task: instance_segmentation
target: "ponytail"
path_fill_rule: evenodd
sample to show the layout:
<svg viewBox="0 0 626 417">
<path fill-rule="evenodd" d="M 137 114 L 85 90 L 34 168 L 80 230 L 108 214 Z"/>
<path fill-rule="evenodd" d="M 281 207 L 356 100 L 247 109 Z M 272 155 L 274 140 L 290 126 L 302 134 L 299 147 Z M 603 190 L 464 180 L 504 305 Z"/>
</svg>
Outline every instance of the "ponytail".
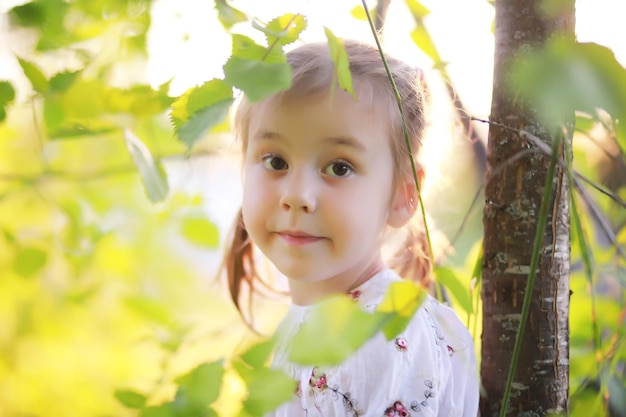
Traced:
<svg viewBox="0 0 626 417">
<path fill-rule="evenodd" d="M 427 288 L 431 289 L 433 283 L 432 276 L 433 264 L 429 252 L 429 247 L 426 233 L 423 227 L 416 227 L 412 225 L 406 225 L 407 232 L 404 241 L 394 254 L 391 265 L 396 272 L 402 277 L 406 279 L 415 281 Z"/>
<path fill-rule="evenodd" d="M 224 258 L 230 295 L 234 305 L 247 323 L 251 324 L 245 315 L 241 307 L 241 300 L 242 284 L 247 285 L 248 303 L 247 310 L 250 312 L 255 279 L 258 275 L 255 266 L 253 254 L 253 245 L 243 221 L 242 210 L 240 209 L 237 215 L 232 236 L 232 242 L 226 253 Z"/>
</svg>

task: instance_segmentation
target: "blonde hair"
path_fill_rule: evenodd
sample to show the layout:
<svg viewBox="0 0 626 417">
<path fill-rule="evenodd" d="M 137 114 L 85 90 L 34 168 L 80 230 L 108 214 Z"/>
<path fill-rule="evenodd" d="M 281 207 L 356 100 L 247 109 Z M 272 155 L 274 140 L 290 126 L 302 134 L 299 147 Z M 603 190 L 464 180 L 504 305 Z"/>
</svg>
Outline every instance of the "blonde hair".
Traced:
<svg viewBox="0 0 626 417">
<path fill-rule="evenodd" d="M 394 182 L 413 178 L 402 118 L 398 105 L 398 100 L 390 82 L 378 49 L 368 44 L 344 39 L 344 46 L 348 56 L 354 89 L 359 100 L 373 110 L 383 123 L 388 123 L 390 143 L 394 160 Z M 309 97 L 338 88 L 335 68 L 327 43 L 310 43 L 299 47 L 287 53 L 287 60 L 292 68 L 292 84 L 289 89 L 270 98 L 291 97 Z M 408 138 L 415 158 L 419 153 L 426 128 L 427 111 L 430 101 L 430 91 L 424 79 L 422 71 L 390 56 L 385 56 L 391 74 L 398 91 L 403 110 Z M 254 283 L 260 279 L 255 263 L 254 246 L 246 230 L 240 210 L 236 221 L 231 243 L 224 257 L 231 297 L 237 309 L 241 312 L 240 299 L 243 285 L 247 286 L 249 304 L 254 290 Z M 431 259 L 423 225 L 418 225 L 410 228 L 390 264 L 401 276 L 411 278 L 430 286 Z M 259 103 L 250 102 L 244 98 L 237 108 L 234 120 L 235 134 L 241 142 L 244 154 L 247 146 L 249 122 L 252 114 Z M 414 216 L 420 221 L 421 216 Z"/>
</svg>

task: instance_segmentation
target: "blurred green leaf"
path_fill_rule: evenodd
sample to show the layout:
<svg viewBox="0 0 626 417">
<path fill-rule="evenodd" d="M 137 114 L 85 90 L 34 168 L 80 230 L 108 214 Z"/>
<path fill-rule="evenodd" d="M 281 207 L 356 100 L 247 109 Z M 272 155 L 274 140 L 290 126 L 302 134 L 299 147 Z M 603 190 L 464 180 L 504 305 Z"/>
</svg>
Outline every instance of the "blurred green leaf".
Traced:
<svg viewBox="0 0 626 417">
<path fill-rule="evenodd" d="M 183 236 L 192 243 L 199 246 L 215 249 L 219 247 L 219 229 L 214 223 L 203 217 L 185 217 L 182 222 L 182 232 Z"/>
<path fill-rule="evenodd" d="M 322 367 L 338 365 L 380 330 L 386 318 L 384 315 L 376 315 L 365 311 L 352 300 L 345 297 L 335 297 L 316 306 L 312 310 L 308 320 L 294 338 L 292 350 L 289 354 L 289 360 L 304 365 L 314 365 Z"/>
<path fill-rule="evenodd" d="M 413 281 L 408 280 L 404 280 L 390 285 L 383 300 L 377 308 L 377 313 L 382 313 L 385 318 L 382 330 L 388 340 L 392 340 L 405 329 L 415 313 L 422 304 L 426 298 L 427 292 L 421 285 Z"/>
<path fill-rule="evenodd" d="M 162 89 L 158 90 L 154 90 L 148 85 L 136 85 L 128 89 L 111 88 L 105 91 L 104 98 L 105 111 L 112 113 L 120 113 L 134 116 L 140 118 L 159 114 L 165 111 L 172 103 L 174 99 L 168 96 L 166 91 Z"/>
<path fill-rule="evenodd" d="M 167 403 L 156 406 L 153 406 L 142 409 L 139 415 L 141 417 L 176 417 L 178 416 L 175 409 L 173 408 L 172 403 Z"/>
<path fill-rule="evenodd" d="M 41 93 L 45 93 L 49 90 L 49 85 L 48 81 L 45 76 L 38 67 L 34 64 L 18 57 L 18 61 L 25 75 L 31 83 L 35 91 Z"/>
<path fill-rule="evenodd" d="M 159 301 L 139 295 L 131 295 L 125 301 L 127 306 L 145 318 L 149 319 L 163 325 L 168 326 L 172 323 L 172 317 L 169 310 L 161 303 Z"/>
<path fill-rule="evenodd" d="M 226 2 L 226 0 L 215 0 L 215 7 L 218 12 L 218 18 L 221 24 L 227 29 L 232 28 L 235 24 L 247 21 L 248 19 L 247 15 L 239 10 L 233 7 Z"/>
<path fill-rule="evenodd" d="M 411 33 L 411 37 L 413 41 L 419 49 L 427 55 L 433 62 L 435 66 L 440 66 L 442 62 L 441 56 L 440 56 L 437 48 L 430 34 L 427 30 L 423 24 L 418 24 L 415 28 Z"/>
<path fill-rule="evenodd" d="M 463 309 L 463 310 L 469 314 L 473 314 L 473 307 L 470 293 L 468 288 L 465 287 L 452 269 L 446 267 L 438 266 L 434 271 L 437 281 L 444 285 L 448 289 L 459 304 Z"/>
<path fill-rule="evenodd" d="M 192 370 L 188 373 L 177 379 L 178 387 L 174 402 L 174 407 L 177 411 L 177 415 L 193 415 L 196 413 L 186 414 L 190 411 L 199 411 L 201 415 L 208 410 L 208 406 L 218 399 L 225 371 L 221 361 L 209 363 L 203 363 Z"/>
<path fill-rule="evenodd" d="M 190 148 L 211 128 L 223 121 L 227 115 L 231 105 L 234 101 L 232 87 L 220 79 L 212 79 L 201 86 L 189 89 L 172 104 L 172 109 L 170 113 L 170 118 L 177 134 L 178 138 Z"/>
<path fill-rule="evenodd" d="M 358 20 L 363 21 L 367 21 L 367 16 L 365 12 L 365 10 L 362 5 L 358 5 L 353 8 L 352 8 L 350 12 L 351 16 Z"/>
<path fill-rule="evenodd" d="M 421 2 L 417 0 L 405 0 L 405 3 L 408 7 L 413 16 L 418 19 L 422 19 L 431 13 L 429 9 Z"/>
<path fill-rule="evenodd" d="M 147 195 L 152 202 L 161 202 L 168 196 L 169 188 L 165 171 L 159 163 L 155 161 L 146 145 L 135 135 L 129 130 L 125 130 L 125 135 L 126 144 L 134 163 L 140 174 L 144 184 Z"/>
<path fill-rule="evenodd" d="M 63 92 L 67 90 L 76 80 L 82 71 L 74 71 L 72 72 L 61 72 L 54 75 L 49 81 L 50 91 L 54 93 L 59 92 Z"/>
<path fill-rule="evenodd" d="M 31 277 L 39 271 L 47 262 L 47 253 L 40 249 L 33 247 L 26 247 L 19 250 L 13 262 L 13 270 L 21 276 L 27 278 Z"/>
<path fill-rule="evenodd" d="M 258 44 L 251 38 L 247 36 L 239 34 L 232 34 L 232 56 L 236 56 L 247 60 L 258 61 L 262 61 L 268 63 L 286 63 L 286 57 L 281 48 L 274 48 L 270 49 Z"/>
<path fill-rule="evenodd" d="M 293 14 L 289 13 L 276 18 L 269 22 L 266 27 L 264 32 L 267 38 L 267 42 L 269 46 L 275 45 L 282 46 L 295 42 L 299 37 L 301 33 L 307 26 L 306 18 L 300 14 Z"/>
<path fill-rule="evenodd" d="M 511 67 L 509 82 L 514 94 L 519 94 L 538 107 L 537 113 L 543 117 L 545 123 L 552 125 L 554 120 L 562 120 L 564 115 L 573 115 L 576 109 L 594 115 L 597 108 L 605 109 L 612 117 L 623 121 L 618 126 L 620 143 L 626 147 L 626 109 L 626 69 L 621 66 L 610 49 L 593 43 L 577 43 L 566 39 L 556 38 L 549 42 L 546 47 L 523 54 Z"/>
<path fill-rule="evenodd" d="M 117 389 L 114 393 L 115 398 L 122 404 L 127 408 L 136 409 L 140 409 L 144 408 L 146 403 L 147 399 L 145 395 L 131 390 Z"/>
<path fill-rule="evenodd" d="M 266 364 L 272 353 L 275 343 L 273 339 L 270 339 L 257 344 L 256 344 L 251 347 L 239 357 L 247 364 L 253 367 L 260 367 Z"/>
<path fill-rule="evenodd" d="M 12 84 L 7 81 L 0 81 L 0 123 L 6 118 L 6 108 L 15 98 L 15 91 Z"/>
<path fill-rule="evenodd" d="M 620 379 L 614 374 L 607 372 L 604 376 L 607 386 L 609 397 L 609 402 L 613 410 L 626 410 L 626 381 Z"/>
<path fill-rule="evenodd" d="M 15 98 L 15 91 L 13 85 L 8 81 L 0 81 L 0 106 L 3 106 L 7 104 L 12 102 Z"/>
<path fill-rule="evenodd" d="M 352 80 L 352 76 L 350 70 L 350 63 L 343 44 L 343 40 L 336 37 L 332 31 L 326 27 L 324 29 L 330 51 L 332 61 L 333 61 L 337 78 L 340 88 L 349 93 L 356 98 L 356 95 L 353 89 Z"/>
<path fill-rule="evenodd" d="M 264 367 L 256 368 L 249 368 L 234 365 L 246 385 L 248 390 L 248 394 L 243 403 L 243 409 L 240 414 L 240 417 L 247 416 L 262 416 L 275 409 L 284 402 L 288 401 L 294 397 L 296 387 L 296 383 L 283 372 L 281 370 Z"/>
<path fill-rule="evenodd" d="M 285 63 L 271 63 L 260 61 L 245 59 L 238 56 L 231 56 L 227 63 L 223 67 L 226 82 L 243 91 L 251 102 L 258 101 L 271 95 L 288 89 L 291 85 L 291 68 L 289 64 Z"/>
<path fill-rule="evenodd" d="M 15 7 L 10 10 L 9 15 L 12 23 L 18 25 L 26 27 L 42 27 L 46 20 L 46 15 L 45 2 L 41 1 L 32 1 Z"/>
</svg>

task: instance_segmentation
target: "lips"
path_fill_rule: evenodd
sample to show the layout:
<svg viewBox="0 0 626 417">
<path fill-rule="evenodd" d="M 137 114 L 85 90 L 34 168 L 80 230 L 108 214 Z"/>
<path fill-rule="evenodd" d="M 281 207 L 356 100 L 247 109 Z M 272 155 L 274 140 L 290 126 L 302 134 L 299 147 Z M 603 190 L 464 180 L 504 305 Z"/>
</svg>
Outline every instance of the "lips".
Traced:
<svg viewBox="0 0 626 417">
<path fill-rule="evenodd" d="M 309 244 L 314 243 L 323 239 L 322 237 L 312 235 L 304 232 L 298 231 L 282 231 L 277 233 L 284 241 L 290 245 L 295 246 L 303 246 Z"/>
</svg>

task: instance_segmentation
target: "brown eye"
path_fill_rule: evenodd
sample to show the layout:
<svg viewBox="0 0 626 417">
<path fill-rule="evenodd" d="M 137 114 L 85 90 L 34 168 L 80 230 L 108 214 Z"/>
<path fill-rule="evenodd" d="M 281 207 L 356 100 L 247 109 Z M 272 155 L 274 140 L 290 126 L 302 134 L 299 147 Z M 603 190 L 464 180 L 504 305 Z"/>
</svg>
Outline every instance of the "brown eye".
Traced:
<svg viewBox="0 0 626 417">
<path fill-rule="evenodd" d="M 345 161 L 335 161 L 333 162 L 325 168 L 324 172 L 329 175 L 336 177 L 345 177 L 353 173 L 354 169 L 351 164 Z"/>
<path fill-rule="evenodd" d="M 274 171 L 279 171 L 287 169 L 288 167 L 287 163 L 281 158 L 275 155 L 268 155 L 263 157 L 263 164 L 266 169 Z"/>
</svg>

